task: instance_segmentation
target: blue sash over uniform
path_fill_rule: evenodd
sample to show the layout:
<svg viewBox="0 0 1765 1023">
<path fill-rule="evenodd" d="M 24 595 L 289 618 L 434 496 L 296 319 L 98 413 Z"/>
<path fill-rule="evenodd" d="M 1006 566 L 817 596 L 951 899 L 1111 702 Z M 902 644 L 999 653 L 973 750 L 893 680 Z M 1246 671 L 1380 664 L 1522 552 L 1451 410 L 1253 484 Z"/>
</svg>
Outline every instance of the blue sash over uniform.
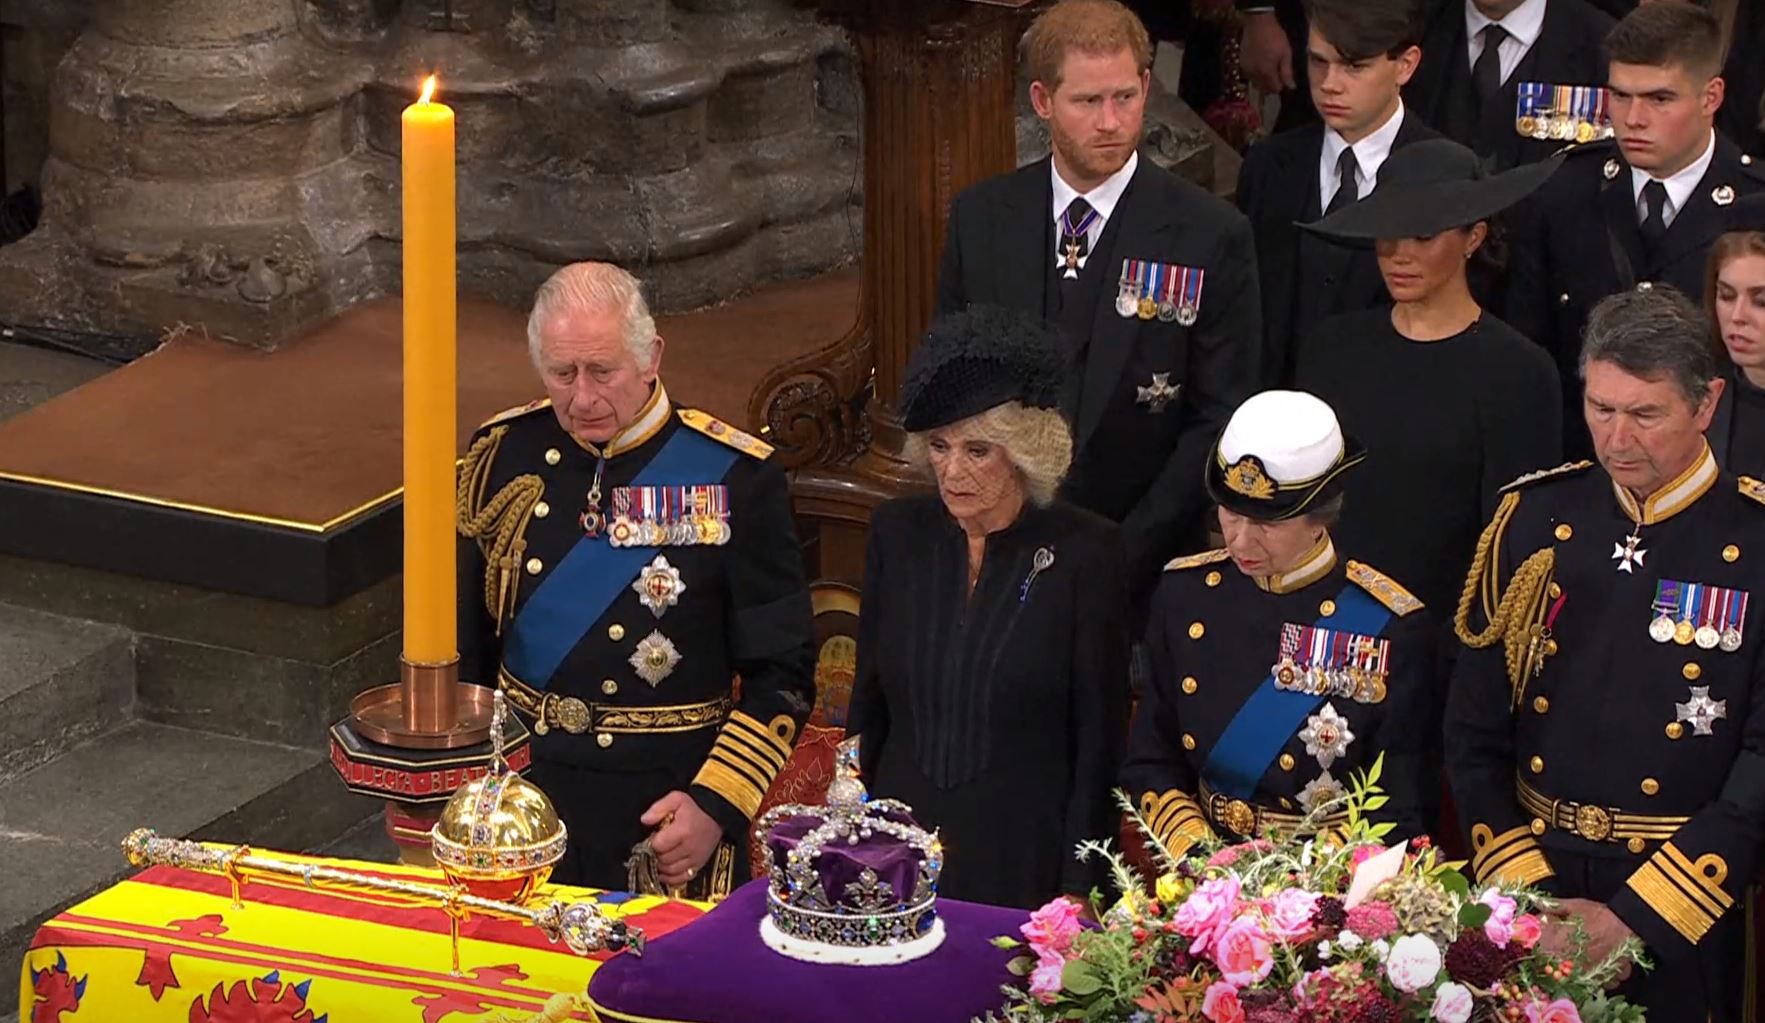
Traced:
<svg viewBox="0 0 1765 1023">
<path fill-rule="evenodd" d="M 1243 704 L 1212 747 L 1201 769 L 1202 779 L 1216 791 L 1242 800 L 1251 797 L 1270 766 L 1303 722 L 1327 697 L 1278 688 L 1272 671 Z M 1349 582 L 1335 598 L 1336 613 L 1313 624 L 1318 628 L 1379 637 L 1393 613 L 1359 586 Z"/>
<path fill-rule="evenodd" d="M 583 536 L 519 609 L 511 622 L 504 648 L 504 666 L 513 676 L 535 690 L 544 690 L 563 661 L 657 552 L 655 547 L 612 547 L 606 536 Z M 640 471 L 628 486 L 676 486 L 720 482 L 741 453 L 688 428 L 677 429 L 659 453 Z"/>
</svg>

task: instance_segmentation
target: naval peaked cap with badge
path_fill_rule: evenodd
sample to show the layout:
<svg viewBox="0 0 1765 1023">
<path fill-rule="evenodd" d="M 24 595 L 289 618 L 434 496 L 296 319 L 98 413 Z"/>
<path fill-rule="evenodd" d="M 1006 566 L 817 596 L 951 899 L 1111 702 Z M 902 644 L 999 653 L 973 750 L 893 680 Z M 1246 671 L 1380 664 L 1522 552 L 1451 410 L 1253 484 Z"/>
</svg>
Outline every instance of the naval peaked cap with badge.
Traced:
<svg viewBox="0 0 1765 1023">
<path fill-rule="evenodd" d="M 1707 450 L 1689 470 L 1641 505 L 1590 462 L 1575 463 L 1522 478 L 1509 486 L 1479 543 L 1454 626 L 1462 643 L 1446 714 L 1447 764 L 1478 880 L 1539 884 L 1561 895 L 1603 901 L 1645 942 L 1658 967 L 1644 978 L 1650 1009 L 1672 1005 L 1660 1018 L 1739 1019 L 1738 1008 L 1745 892 L 1759 874 L 1765 818 L 1765 685 L 1758 558 L 1765 557 L 1765 483 L 1721 472 Z"/>
<path fill-rule="evenodd" d="M 646 834 L 636 818 L 650 802 L 674 789 L 686 790 L 724 829 L 725 844 L 699 879 L 715 895 L 746 871 L 746 829 L 788 754 L 813 700 L 813 625 L 785 479 L 764 443 L 699 411 L 672 406 L 660 382 L 635 421 L 599 451 L 578 443 L 560 425 L 548 401 L 497 415 L 476 432 L 460 475 L 460 635 L 464 678 L 501 687 L 533 727 L 536 768 L 563 764 L 612 791 L 632 788 L 630 820 L 595 820 L 591 829 L 571 824 L 571 840 L 596 844 L 615 865 Z M 564 814 L 585 793 L 551 792 Z"/>
</svg>

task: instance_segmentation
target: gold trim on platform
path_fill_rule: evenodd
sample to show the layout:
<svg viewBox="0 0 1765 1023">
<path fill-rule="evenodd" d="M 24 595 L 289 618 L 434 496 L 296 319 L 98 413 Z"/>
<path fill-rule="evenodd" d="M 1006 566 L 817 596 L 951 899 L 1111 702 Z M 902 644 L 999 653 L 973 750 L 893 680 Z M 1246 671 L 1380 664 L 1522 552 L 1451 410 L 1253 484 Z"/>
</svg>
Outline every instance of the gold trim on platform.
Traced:
<svg viewBox="0 0 1765 1023">
<path fill-rule="evenodd" d="M 321 523 L 314 523 L 248 513 L 68 481 L 0 470 L 0 480 L 69 491 L 163 508 L 313 533 L 324 533 L 402 497 L 402 486 Z"/>
</svg>

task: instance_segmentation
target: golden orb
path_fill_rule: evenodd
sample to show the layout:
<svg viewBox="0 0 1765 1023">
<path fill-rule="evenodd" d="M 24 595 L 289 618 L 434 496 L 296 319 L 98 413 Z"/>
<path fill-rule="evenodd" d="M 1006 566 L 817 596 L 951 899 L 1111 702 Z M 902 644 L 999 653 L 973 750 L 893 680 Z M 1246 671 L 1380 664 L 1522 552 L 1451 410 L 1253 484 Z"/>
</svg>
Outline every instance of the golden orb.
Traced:
<svg viewBox="0 0 1765 1023">
<path fill-rule="evenodd" d="M 502 755 L 503 696 L 499 691 L 493 716 L 493 760 L 487 774 L 454 792 L 430 834 L 432 851 L 437 864 L 450 881 L 482 897 L 523 904 L 549 877 L 553 867 L 566 851 L 567 831 L 546 795 L 537 787 L 509 769 Z"/>
</svg>

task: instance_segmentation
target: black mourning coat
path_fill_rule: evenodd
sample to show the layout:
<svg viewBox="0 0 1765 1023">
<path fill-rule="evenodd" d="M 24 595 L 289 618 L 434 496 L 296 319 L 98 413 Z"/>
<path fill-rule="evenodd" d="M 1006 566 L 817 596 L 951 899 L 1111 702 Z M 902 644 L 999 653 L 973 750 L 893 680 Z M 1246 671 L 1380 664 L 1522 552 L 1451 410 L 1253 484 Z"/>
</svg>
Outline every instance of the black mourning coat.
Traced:
<svg viewBox="0 0 1765 1023">
<path fill-rule="evenodd" d="M 1713 460 L 1690 491 L 1665 486 L 1693 498 L 1648 509 L 1640 529 L 1641 564 L 1620 572 L 1618 552 L 1635 525 L 1605 472 L 1584 462 L 1515 483 L 1487 533 L 1493 557 L 1473 567 L 1474 597 L 1467 626 L 1482 631 L 1524 560 L 1554 550 L 1554 568 L 1516 627 L 1549 626 L 1539 644 L 1520 640 L 1529 657 L 1511 674 L 1503 642 L 1459 652 L 1445 723 L 1447 765 L 1457 806 L 1472 840 L 1472 868 L 1480 883 L 1501 879 L 1541 885 L 1557 895 L 1603 901 L 1642 939 L 1657 969 L 1638 973 L 1624 991 L 1655 1020 L 1741 1020 L 1747 890 L 1759 876 L 1765 816 L 1765 617 L 1758 561 L 1765 549 L 1765 508 L 1758 488 L 1716 471 Z M 1649 632 L 1661 579 L 1748 592 L 1742 645 L 1732 652 L 1654 639 Z M 1687 715 L 1699 689 L 1723 711 L 1702 735 Z"/>
<path fill-rule="evenodd" d="M 938 285 L 938 312 L 949 313 L 977 303 L 1030 310 L 1061 324 L 1073 346 L 1076 366 L 1062 405 L 1075 434 L 1074 461 L 1062 491 L 1065 498 L 1121 524 L 1125 555 L 1143 589 L 1150 590 L 1154 569 L 1201 533 L 1203 467 L 1214 440 L 1234 408 L 1256 388 L 1260 319 L 1254 251 L 1248 223 L 1233 207 L 1142 158 L 1086 264 L 1082 308 L 1060 310 L 1054 264 L 1055 246 L 1050 162 L 1046 159 L 970 187 L 953 201 Z M 1206 273 L 1195 325 L 1118 316 L 1114 302 L 1125 259 L 1197 267 Z M 1174 400 L 1159 404 L 1141 400 L 1141 389 L 1153 385 L 1156 374 L 1179 391 Z"/>
<path fill-rule="evenodd" d="M 1300 229 L 1297 223 L 1320 219 L 1324 205 L 1319 190 L 1319 170 L 1326 127 L 1317 123 L 1275 135 L 1251 147 L 1241 168 L 1236 200 L 1251 222 L 1258 259 L 1263 329 L 1263 384 L 1282 387 L 1291 383 L 1299 346 L 1309 329 L 1328 317 L 1391 304 L 1371 246 L 1351 247 L 1337 244 Z M 1406 110 L 1392 150 L 1438 136 L 1413 111 Z"/>
<path fill-rule="evenodd" d="M 1718 133 L 1713 162 L 1669 227 L 1657 252 L 1646 252 L 1640 231 L 1630 169 L 1614 140 L 1573 147 L 1562 168 L 1511 215 L 1510 268 L 1503 320 L 1553 353 L 1565 391 L 1565 452 L 1571 457 L 1584 457 L 1592 451 L 1583 420 L 1576 413 L 1582 406 L 1578 365 L 1583 329 L 1592 307 L 1609 295 L 1643 285 L 1670 284 L 1700 302 L 1710 245 L 1724 232 L 1727 206 L 1742 196 L 1765 190 L 1765 168 Z"/>
<path fill-rule="evenodd" d="M 1516 131 L 1518 87 L 1522 81 L 1571 86 L 1605 86 L 1608 68 L 1600 46 L 1614 23 L 1610 16 L 1583 0 L 1549 0 L 1538 37 L 1487 107 L 1477 110 L 1465 21 L 1465 0 L 1434 0 L 1429 11 L 1421 64 L 1404 90 L 1406 102 L 1434 129 L 1471 149 L 1499 170 L 1545 159 L 1564 145 L 1561 141 L 1528 139 Z"/>
<path fill-rule="evenodd" d="M 1078 841 L 1113 836 L 1117 817 L 1111 793 L 1126 725 L 1128 685 L 1122 561 L 1113 524 L 1060 501 L 1047 508 L 1028 507 L 1014 524 L 989 536 L 979 579 L 969 595 L 967 537 L 934 494 L 890 500 L 871 519 L 849 733 L 861 737 L 860 755 L 872 795 L 904 799 L 924 826 L 940 829 L 947 856 L 940 892 L 964 900 L 1034 908 L 1062 892 L 1084 895 L 1102 882 L 1094 864 L 1080 864 L 1072 854 Z M 1038 549 L 1054 557 L 1025 589 Z"/>
</svg>

